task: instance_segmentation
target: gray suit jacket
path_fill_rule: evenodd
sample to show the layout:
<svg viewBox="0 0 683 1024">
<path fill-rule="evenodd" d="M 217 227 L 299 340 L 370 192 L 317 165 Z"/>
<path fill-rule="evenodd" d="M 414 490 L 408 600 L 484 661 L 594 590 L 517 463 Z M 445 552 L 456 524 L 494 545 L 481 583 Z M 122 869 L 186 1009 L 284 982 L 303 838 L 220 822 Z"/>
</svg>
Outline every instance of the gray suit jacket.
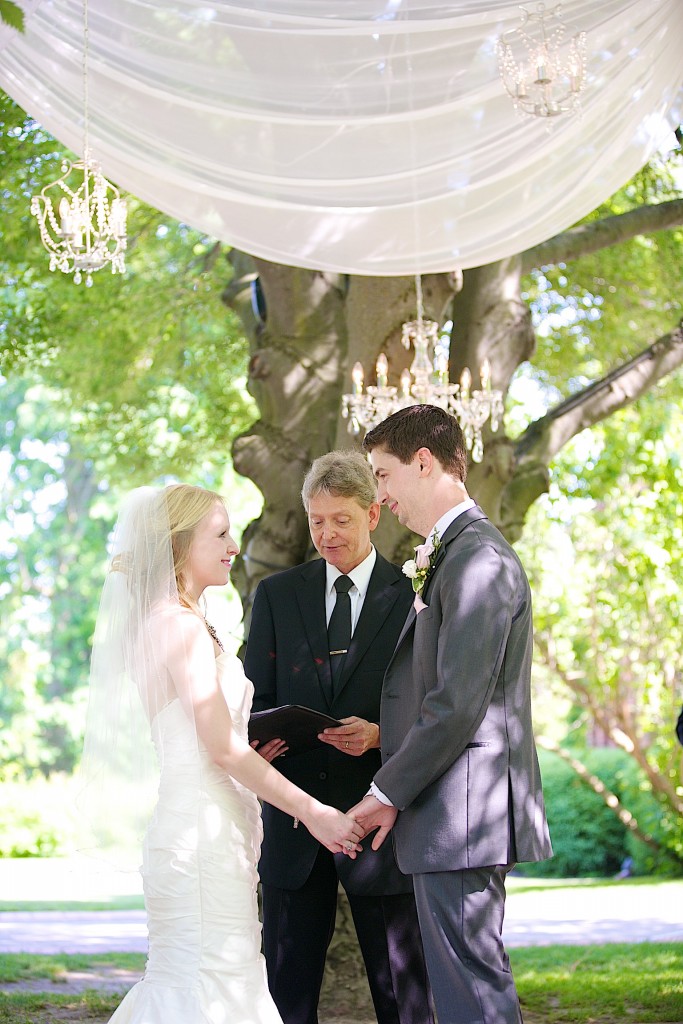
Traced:
<svg viewBox="0 0 683 1024">
<path fill-rule="evenodd" d="M 400 810 L 393 834 L 398 863 L 403 872 L 422 873 L 545 859 L 552 854 L 544 808 L 539 767 L 532 729 L 530 687 L 532 651 L 532 617 L 530 588 L 518 556 L 477 506 L 460 515 L 447 529 L 422 597 L 428 606 L 417 613 L 411 609 L 385 677 L 381 708 L 382 752 L 383 765 L 375 777 L 376 784 Z"/>
</svg>

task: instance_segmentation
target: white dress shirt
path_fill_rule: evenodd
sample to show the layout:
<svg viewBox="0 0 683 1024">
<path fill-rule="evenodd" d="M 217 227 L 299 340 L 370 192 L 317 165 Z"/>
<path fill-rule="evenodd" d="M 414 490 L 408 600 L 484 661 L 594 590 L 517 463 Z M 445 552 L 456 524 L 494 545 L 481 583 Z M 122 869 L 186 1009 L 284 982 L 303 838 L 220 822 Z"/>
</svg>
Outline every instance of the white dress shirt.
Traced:
<svg viewBox="0 0 683 1024">
<path fill-rule="evenodd" d="M 351 619 L 352 635 L 355 630 L 369 585 L 371 575 L 376 562 L 376 551 L 373 546 L 368 556 L 357 566 L 346 574 L 330 564 L 326 563 L 326 620 L 328 625 L 336 600 L 336 591 L 333 584 L 340 575 L 346 575 L 352 580 L 353 584 L 349 591 L 349 595 L 351 603 Z"/>
</svg>

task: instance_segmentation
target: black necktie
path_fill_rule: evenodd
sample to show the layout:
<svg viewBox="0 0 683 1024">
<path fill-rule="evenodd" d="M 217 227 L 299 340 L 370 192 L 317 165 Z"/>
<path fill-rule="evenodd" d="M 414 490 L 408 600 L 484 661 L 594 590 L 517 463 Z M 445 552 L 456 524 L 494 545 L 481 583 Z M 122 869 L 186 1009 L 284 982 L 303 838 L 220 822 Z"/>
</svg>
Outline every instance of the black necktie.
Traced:
<svg viewBox="0 0 683 1024">
<path fill-rule="evenodd" d="M 347 576 L 343 575 L 338 577 L 334 584 L 337 593 L 335 606 L 332 612 L 328 626 L 328 634 L 330 658 L 332 673 L 333 696 L 335 694 L 342 671 L 345 659 L 351 640 L 351 603 L 349 592 L 354 582 Z"/>
</svg>

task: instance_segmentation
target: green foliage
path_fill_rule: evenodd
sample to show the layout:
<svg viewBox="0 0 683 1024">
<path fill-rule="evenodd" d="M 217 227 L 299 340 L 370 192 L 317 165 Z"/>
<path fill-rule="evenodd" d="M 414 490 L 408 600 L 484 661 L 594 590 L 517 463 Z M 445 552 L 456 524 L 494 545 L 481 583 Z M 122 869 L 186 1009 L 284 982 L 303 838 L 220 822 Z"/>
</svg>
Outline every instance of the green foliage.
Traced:
<svg viewBox="0 0 683 1024">
<path fill-rule="evenodd" d="M 71 407 L 70 435 L 92 458 L 100 477 L 111 481 L 174 474 L 219 479 L 233 438 L 253 417 L 253 407 L 245 391 L 247 348 L 234 315 L 220 300 L 230 271 L 220 243 L 166 217 L 129 195 L 129 249 L 125 276 L 114 276 L 105 268 L 95 274 L 92 288 L 74 285 L 71 275 L 50 273 L 36 223 L 29 213 L 30 197 L 59 175 L 62 156 L 70 155 L 4 95 L 0 94 L 0 140 L 7 155 L 0 173 L 3 213 L 0 225 L 0 356 L 5 379 L 23 378 L 46 384 L 65 407 Z"/>
<path fill-rule="evenodd" d="M 4 95 L 0 93 L 1 194 L 0 243 L 0 409 L 3 424 L 0 445 L 0 486 L 8 520 L 0 530 L 0 612 L 6 626 L 0 637 L 0 776 L 72 770 L 80 754 L 91 634 L 105 567 L 105 548 L 121 489 L 174 478 L 218 487 L 225 478 L 232 439 L 250 422 L 252 406 L 245 390 L 247 349 L 234 316 L 219 299 L 230 270 L 219 244 L 130 197 L 128 274 L 113 277 L 106 268 L 95 275 L 92 289 L 75 285 L 70 276 L 50 273 L 36 223 L 29 213 L 30 197 L 59 175 L 64 150 Z"/>
<path fill-rule="evenodd" d="M 75 788 L 72 778 L 59 774 L 53 774 L 49 780 L 38 777 L 29 782 L 4 780 L 0 789 L 0 858 L 50 857 L 66 855 L 74 851 L 78 825 L 74 808 Z"/>
<path fill-rule="evenodd" d="M 683 314 L 680 267 L 683 263 L 683 227 L 637 237 L 576 259 L 570 263 L 540 268 L 526 279 L 523 297 L 531 305 L 538 348 L 531 363 L 521 365 L 517 381 L 534 382 L 542 408 L 531 402 L 515 411 L 511 422 L 520 429 L 539 414 L 631 358 L 677 326 Z M 680 183 L 683 177 L 683 153 L 680 149 L 665 156 L 656 156 L 631 181 L 583 220 L 583 224 L 627 212 L 645 204 L 654 204 L 680 197 Z M 673 391 L 680 396 L 680 378 Z M 513 396 L 519 388 L 513 384 Z"/>
<path fill-rule="evenodd" d="M 632 856 L 633 847 L 628 840 L 628 830 L 595 792 L 557 755 L 540 750 L 544 794 L 554 854 L 550 860 L 519 866 L 525 877 L 545 878 L 600 877 L 614 876 L 619 870 L 626 856 Z M 612 749 L 598 749 L 579 751 L 578 758 L 614 792 L 621 798 L 626 787 L 625 776 L 630 775 L 632 789 L 635 770 L 625 753 Z"/>
<path fill-rule="evenodd" d="M 100 495 L 91 459 L 68 441 L 69 414 L 54 403 L 54 393 L 17 381 L 0 388 L 0 407 L 4 411 L 0 453 L 8 471 L 1 491 L 7 518 L 0 539 L 0 608 L 6 627 L 0 635 L 0 715 L 5 726 L 0 734 L 0 777 L 7 774 L 7 766 L 20 761 L 26 774 L 73 770 L 78 754 L 82 729 L 84 686 L 87 682 L 90 636 L 103 575 L 105 546 L 113 515 L 104 495 Z"/>
<path fill-rule="evenodd" d="M 594 430 L 577 436 L 552 467 L 551 493 L 533 508 L 519 550 L 531 577 L 534 596 L 537 649 L 537 686 L 562 687 L 573 696 L 574 706 L 564 743 L 589 743 L 597 727 L 649 769 L 639 788 L 656 796 L 654 813 L 636 814 L 637 791 L 630 792 L 627 807 L 676 860 L 683 860 L 683 824 L 679 808 L 683 793 L 680 772 L 681 759 L 673 728 L 680 705 L 680 653 L 683 648 L 683 621 L 680 615 L 680 582 L 683 577 L 683 416 L 673 390 L 680 385 L 680 373 Z"/>
</svg>

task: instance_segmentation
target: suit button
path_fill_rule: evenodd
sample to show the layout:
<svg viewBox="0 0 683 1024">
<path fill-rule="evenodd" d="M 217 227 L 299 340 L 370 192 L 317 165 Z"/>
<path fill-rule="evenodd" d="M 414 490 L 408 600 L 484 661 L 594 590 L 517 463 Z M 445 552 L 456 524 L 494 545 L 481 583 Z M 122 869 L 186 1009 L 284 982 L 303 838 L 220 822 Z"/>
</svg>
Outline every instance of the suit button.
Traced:
<svg viewBox="0 0 683 1024">
<path fill-rule="evenodd" d="M 319 779 L 321 780 L 325 780 L 327 777 L 327 772 L 323 772 L 325 771 L 319 773 Z"/>
</svg>

